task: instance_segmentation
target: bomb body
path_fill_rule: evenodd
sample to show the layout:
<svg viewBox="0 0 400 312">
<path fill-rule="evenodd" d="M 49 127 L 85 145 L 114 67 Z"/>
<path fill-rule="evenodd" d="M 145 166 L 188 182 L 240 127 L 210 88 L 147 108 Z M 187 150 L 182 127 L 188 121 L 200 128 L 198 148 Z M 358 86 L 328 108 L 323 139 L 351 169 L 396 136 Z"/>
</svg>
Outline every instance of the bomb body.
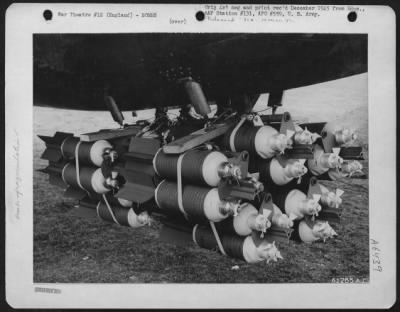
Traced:
<svg viewBox="0 0 400 312">
<path fill-rule="evenodd" d="M 229 218 L 217 223 L 216 224 L 217 229 L 227 233 L 234 233 L 240 236 L 248 236 L 254 231 L 266 232 L 269 227 L 271 226 L 271 222 L 269 221 L 268 217 L 261 214 L 259 212 L 254 206 L 248 203 L 246 203 L 241 206 L 240 211 L 237 216 Z"/>
<path fill-rule="evenodd" d="M 343 159 L 336 153 L 325 153 L 322 147 L 316 144 L 314 148 L 314 153 L 313 158 L 307 161 L 307 166 L 309 170 L 313 175 L 318 176 L 323 174 L 330 169 L 336 168 L 343 163 Z"/>
<path fill-rule="evenodd" d="M 299 241 L 306 243 L 311 243 L 317 241 L 321 239 L 325 242 L 327 238 L 332 238 L 337 235 L 337 234 L 329 224 L 328 222 L 307 220 L 302 220 L 295 222 L 294 230 L 291 236 L 291 239 Z"/>
<path fill-rule="evenodd" d="M 252 236 L 242 237 L 234 235 L 222 234 L 219 235 L 220 241 L 225 253 L 229 256 L 244 260 L 249 263 L 255 263 L 263 261 L 277 261 L 278 258 L 283 259 L 274 242 L 271 242 L 266 239 L 262 241 L 262 243 L 257 246 L 254 242 Z M 218 249 L 219 247 L 215 237 L 209 226 L 204 226 L 196 225 L 193 229 L 193 241 L 200 247 L 212 250 Z"/>
<path fill-rule="evenodd" d="M 136 214 L 132 207 L 126 207 L 126 201 L 117 200 L 108 198 L 104 199 L 99 202 L 97 208 L 97 214 L 101 219 L 109 222 L 113 222 L 117 221 L 119 225 L 128 226 L 134 228 L 138 228 L 143 226 L 149 224 L 150 218 L 146 211 Z"/>
<path fill-rule="evenodd" d="M 341 127 L 335 123 L 331 122 L 327 122 L 320 133 L 324 136 L 331 134 L 333 135 L 335 143 L 338 146 L 346 144 L 358 138 L 357 137 L 357 136 L 354 129 L 352 129 Z"/>
<path fill-rule="evenodd" d="M 272 127 L 268 126 L 255 126 L 249 123 L 246 123 L 238 127 L 235 127 L 225 135 L 224 141 L 224 145 L 232 151 L 247 151 L 251 154 L 255 154 L 264 159 L 269 159 L 280 153 L 283 153 L 286 148 L 290 148 L 293 143 L 289 137 L 284 134 L 282 134 Z"/>
<path fill-rule="evenodd" d="M 105 140 L 100 140 L 93 142 L 86 142 L 80 141 L 80 139 L 76 137 L 67 137 L 62 143 L 60 147 L 61 152 L 64 158 L 68 160 L 74 160 L 78 154 L 78 159 L 80 164 L 89 165 L 100 167 L 103 163 L 104 159 L 104 155 L 112 153 L 111 155 L 116 155 L 112 148 L 112 144 Z"/>
<path fill-rule="evenodd" d="M 321 208 L 321 207 L 318 203 L 320 198 L 307 198 L 307 195 L 301 191 L 296 189 L 291 189 L 285 188 L 274 194 L 273 201 L 286 215 L 291 216 L 295 216 L 295 219 L 302 219 L 306 215 L 317 215 Z"/>
<path fill-rule="evenodd" d="M 218 185 L 223 178 L 232 177 L 239 179 L 241 178 L 241 173 L 240 168 L 229 164 L 228 159 L 224 154 L 218 151 L 191 150 L 181 155 L 166 154 L 160 149 L 155 156 L 153 160 L 153 166 L 156 173 L 161 177 L 169 180 L 176 181 L 177 179 L 178 166 L 180 166 L 182 178 L 185 183 L 197 185 L 205 185 L 214 187 Z"/>
<path fill-rule="evenodd" d="M 187 215 L 191 219 L 202 221 L 209 221 L 218 222 L 238 212 L 239 207 L 238 203 L 222 201 L 219 196 L 217 188 L 211 188 L 188 185 L 184 185 L 182 188 L 182 211 L 179 205 L 178 190 L 178 186 L 175 182 L 164 180 L 157 186 L 155 193 L 155 201 L 160 209 L 170 213 Z"/>
<path fill-rule="evenodd" d="M 298 160 L 291 160 L 287 161 L 286 165 L 282 165 L 276 158 L 273 158 L 268 160 L 264 160 L 256 159 L 254 162 L 257 164 L 251 166 L 252 172 L 259 172 L 259 180 L 267 187 L 272 187 L 274 188 L 285 185 L 292 181 L 294 179 L 300 178 L 302 176 L 307 173 L 307 169 L 302 161 Z"/>
<path fill-rule="evenodd" d="M 67 185 L 84 190 L 90 192 L 99 194 L 103 194 L 108 192 L 111 190 L 111 186 L 107 184 L 106 180 L 102 173 L 100 168 L 88 167 L 84 166 L 80 167 L 78 171 L 74 163 L 67 163 L 63 168 L 61 176 L 63 180 Z"/>
</svg>

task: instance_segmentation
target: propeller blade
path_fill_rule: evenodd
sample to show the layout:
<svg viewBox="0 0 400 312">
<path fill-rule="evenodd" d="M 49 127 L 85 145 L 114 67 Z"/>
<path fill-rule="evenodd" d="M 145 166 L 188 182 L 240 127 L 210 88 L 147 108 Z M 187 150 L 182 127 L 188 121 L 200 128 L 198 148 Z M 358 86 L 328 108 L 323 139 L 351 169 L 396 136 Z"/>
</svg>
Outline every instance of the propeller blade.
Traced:
<svg viewBox="0 0 400 312">
<path fill-rule="evenodd" d="M 293 213 L 290 213 L 289 218 L 291 221 L 297 220 L 296 219 L 297 217 L 298 216 Z"/>
<path fill-rule="evenodd" d="M 286 135 L 289 139 L 290 138 L 295 134 L 295 131 L 289 129 L 286 131 Z"/>
<path fill-rule="evenodd" d="M 332 148 L 332 152 L 336 155 L 338 156 L 340 152 L 341 149 L 336 147 L 337 148 Z"/>
<path fill-rule="evenodd" d="M 315 202 L 319 202 L 320 198 L 321 198 L 321 194 L 313 194 L 313 199 Z"/>
<path fill-rule="evenodd" d="M 344 191 L 340 189 L 336 189 L 336 195 L 337 197 L 341 197 L 343 195 Z"/>
<path fill-rule="evenodd" d="M 315 141 L 320 138 L 321 138 L 321 135 L 317 133 L 312 133 L 313 141 Z"/>
<path fill-rule="evenodd" d="M 262 214 L 265 218 L 267 218 L 271 215 L 272 211 L 267 209 L 263 209 Z"/>
</svg>

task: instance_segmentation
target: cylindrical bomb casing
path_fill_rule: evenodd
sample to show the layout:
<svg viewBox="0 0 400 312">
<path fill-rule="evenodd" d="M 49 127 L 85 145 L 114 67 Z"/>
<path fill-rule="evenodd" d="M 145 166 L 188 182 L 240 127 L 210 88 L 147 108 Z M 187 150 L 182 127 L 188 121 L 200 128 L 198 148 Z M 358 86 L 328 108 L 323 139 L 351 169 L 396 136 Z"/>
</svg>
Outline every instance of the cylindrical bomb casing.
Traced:
<svg viewBox="0 0 400 312">
<path fill-rule="evenodd" d="M 100 140 L 93 142 L 86 142 L 80 141 L 80 139 L 76 137 L 67 137 L 63 142 L 60 147 L 63 157 L 69 160 L 75 159 L 77 145 L 79 144 L 78 151 L 78 156 L 80 164 L 92 165 L 100 167 L 103 162 L 103 155 L 106 150 L 112 148 L 112 145 L 108 141 L 104 140 Z"/>
<path fill-rule="evenodd" d="M 359 161 L 355 160 L 351 161 L 346 161 L 341 164 L 340 169 L 341 174 L 345 176 L 351 176 L 355 173 L 358 172 L 363 173 L 362 171 L 363 167 L 361 163 Z"/>
<path fill-rule="evenodd" d="M 328 132 L 333 134 L 335 138 L 335 141 L 337 145 L 342 145 L 347 143 L 357 138 L 357 136 L 354 131 L 354 130 L 346 128 L 339 128 L 337 124 L 329 122 L 325 124 L 324 128 L 322 129 L 321 134 L 328 133 Z"/>
<path fill-rule="evenodd" d="M 243 247 L 243 257 L 247 263 L 257 263 L 263 261 L 267 261 L 267 264 L 271 260 L 276 262 L 278 258 L 283 259 L 279 251 L 275 245 L 275 242 L 269 242 L 268 240 L 264 240 L 259 246 L 256 246 L 251 236 L 247 236 L 244 240 Z"/>
<path fill-rule="evenodd" d="M 250 235 L 254 231 L 263 231 L 270 227 L 271 224 L 267 218 L 259 214 L 258 210 L 252 205 L 248 203 L 242 204 L 242 206 L 238 215 L 237 216 L 228 218 L 222 221 L 215 224 L 216 228 L 221 231 L 225 233 L 234 233 L 240 236 L 246 236 Z"/>
<path fill-rule="evenodd" d="M 109 192 L 110 188 L 106 186 L 106 182 L 100 168 L 81 166 L 79 169 L 79 177 L 80 183 L 79 185 L 75 164 L 71 163 L 67 163 L 64 168 L 62 172 L 62 178 L 64 182 L 68 185 L 73 187 L 82 189 L 94 193 L 103 194 Z"/>
<path fill-rule="evenodd" d="M 234 131 L 235 128 L 228 132 L 224 139 L 224 145 L 231 150 L 239 152 L 242 151 L 247 151 L 251 154 L 256 154 L 265 159 L 271 158 L 283 151 L 288 147 L 291 146 L 291 142 L 284 134 L 280 134 L 277 130 L 269 126 L 255 126 L 246 122 L 238 129 Z"/>
<path fill-rule="evenodd" d="M 219 236 L 223 247 L 227 255 L 238 259 L 245 260 L 243 254 L 243 247 L 245 238 L 234 235 L 220 233 Z M 214 235 L 212 231 L 209 226 L 200 225 L 193 227 L 193 238 L 196 244 L 200 247 L 211 250 L 218 250 L 218 244 Z"/>
<path fill-rule="evenodd" d="M 219 235 L 222 246 L 226 254 L 232 257 L 244 260 L 249 263 L 257 263 L 265 260 L 269 261 L 272 260 L 277 261 L 277 258 L 282 258 L 274 243 L 265 240 L 258 246 L 255 245 L 251 236 L 243 237 L 221 233 Z M 209 226 L 204 226 L 196 225 L 193 230 L 193 240 L 200 247 L 212 250 L 218 250 L 219 246 L 213 233 Z"/>
<path fill-rule="evenodd" d="M 228 158 L 223 153 L 216 151 L 190 150 L 183 155 L 181 166 L 182 181 L 189 184 L 200 185 L 217 186 L 221 180 L 221 177 L 219 171 L 224 165 L 228 163 Z M 156 173 L 160 176 L 169 180 L 176 181 L 177 179 L 177 168 L 179 155 L 165 154 L 160 148 L 153 160 L 153 166 Z"/>
<path fill-rule="evenodd" d="M 198 187 L 190 185 L 184 185 L 182 191 L 182 203 L 184 210 L 191 218 L 200 220 L 205 222 L 204 215 L 204 206 L 205 198 L 208 193 L 210 189 L 202 187 Z M 171 181 L 163 180 L 157 187 L 155 190 L 155 200 L 157 205 L 162 211 L 166 211 L 173 214 L 183 214 L 179 207 L 178 200 L 178 187 L 176 183 Z"/>
<path fill-rule="evenodd" d="M 224 145 L 230 150 L 238 152 L 244 150 L 248 151 L 250 155 L 253 154 L 258 154 L 256 150 L 255 143 L 255 138 L 258 131 L 260 127 L 253 126 L 253 125 L 246 122 L 238 129 L 237 129 L 236 133 L 233 133 L 234 128 L 233 126 L 232 131 L 228 131 L 227 135 L 225 136 Z M 276 134 L 278 132 L 272 128 L 271 132 L 275 131 Z M 242 139 L 247 137 L 247 140 Z"/>
<path fill-rule="evenodd" d="M 295 222 L 294 229 L 290 237 L 290 239 L 306 243 L 311 243 L 321 239 L 325 242 L 326 238 L 331 238 L 337 235 L 337 234 L 329 224 L 328 222 L 319 221 L 315 221 L 307 220 L 309 221 L 301 220 Z"/>
<path fill-rule="evenodd" d="M 293 221 L 285 214 L 279 209 L 279 207 L 274 204 L 273 205 L 273 214 L 271 220 L 272 225 L 274 225 L 281 228 L 288 229 L 292 227 L 293 225 Z"/>
<path fill-rule="evenodd" d="M 110 204 L 115 218 L 120 225 L 128 226 L 134 228 L 142 227 L 148 223 L 148 216 L 147 212 L 144 212 L 139 215 L 136 214 L 132 208 L 127 208 L 120 205 Z M 103 200 L 99 202 L 97 209 L 98 216 L 105 221 L 114 222 L 114 220 L 105 202 Z"/>
<path fill-rule="evenodd" d="M 333 169 L 329 169 L 328 171 L 321 175 L 317 176 L 318 180 L 323 180 L 334 181 L 343 179 L 348 177 L 350 178 L 354 172 L 361 172 L 361 170 L 353 170 L 349 168 L 348 164 L 344 164 L 345 166 L 342 165 L 339 169 L 339 170 L 335 168 Z"/>
<path fill-rule="evenodd" d="M 342 158 L 337 155 L 333 153 L 325 153 L 322 147 L 316 144 L 314 147 L 314 156 L 313 158 L 308 160 L 307 162 L 307 166 L 309 170 L 313 175 L 317 176 L 321 175 L 326 172 L 330 169 L 335 168 L 343 162 Z"/>
<path fill-rule="evenodd" d="M 293 138 L 295 143 L 298 144 L 313 144 L 317 139 L 321 137 L 319 134 L 310 132 L 308 129 L 304 129 L 299 126 L 300 125 L 295 125 L 295 131 L 296 131 Z"/>
<path fill-rule="evenodd" d="M 315 231 L 314 232 L 314 227 L 311 228 L 305 221 L 301 221 L 299 224 L 298 229 L 298 235 L 302 242 L 309 243 L 316 241 L 320 239 L 320 237 L 316 235 L 319 232 Z"/>
<path fill-rule="evenodd" d="M 296 216 L 296 219 L 300 219 L 307 215 L 312 215 L 317 213 L 321 210 L 321 206 L 313 199 L 309 199 L 304 193 L 299 190 L 295 189 L 284 188 L 275 193 L 274 194 L 273 201 L 286 215 L 290 217 L 292 215 Z"/>
<path fill-rule="evenodd" d="M 270 220 L 271 224 L 281 228 L 287 229 L 292 227 L 294 222 L 290 220 L 289 216 L 283 213 L 283 212 L 275 202 L 280 202 L 280 199 L 281 200 L 279 196 L 275 197 L 275 192 L 271 194 L 273 194 L 272 212 L 273 213 L 268 216 L 269 221 Z M 264 200 L 260 198 L 252 201 L 251 204 L 256 207 L 260 207 L 263 201 Z M 282 196 L 282 192 L 286 189 L 288 193 L 290 189 L 286 187 L 281 187 L 276 191 Z M 268 229 L 266 230 L 267 234 L 268 234 Z"/>
<path fill-rule="evenodd" d="M 184 185 L 182 192 L 182 205 L 185 212 L 193 221 L 201 222 L 208 221 L 218 222 L 228 217 L 230 215 L 221 211 L 221 206 L 222 202 L 219 196 L 217 188 L 211 188 L 189 185 Z M 155 200 L 159 209 L 175 214 L 183 214 L 179 207 L 178 200 L 178 187 L 176 183 L 171 181 L 163 180 L 157 187 L 155 191 Z"/>
<path fill-rule="evenodd" d="M 339 208 L 339 207 L 342 202 L 341 196 L 343 192 L 344 191 L 340 191 L 340 193 L 336 192 L 336 193 L 329 190 L 329 189 L 322 185 L 320 185 L 321 193 L 322 193 L 320 201 L 321 204 L 330 208 Z"/>
<path fill-rule="evenodd" d="M 298 161 L 294 161 L 288 162 L 284 168 L 275 157 L 271 159 L 269 160 L 258 160 L 258 166 L 257 170 L 260 174 L 259 181 L 263 183 L 266 187 L 271 186 L 281 186 L 287 184 L 294 179 L 299 177 L 307 173 L 307 169 L 303 164 Z"/>
</svg>

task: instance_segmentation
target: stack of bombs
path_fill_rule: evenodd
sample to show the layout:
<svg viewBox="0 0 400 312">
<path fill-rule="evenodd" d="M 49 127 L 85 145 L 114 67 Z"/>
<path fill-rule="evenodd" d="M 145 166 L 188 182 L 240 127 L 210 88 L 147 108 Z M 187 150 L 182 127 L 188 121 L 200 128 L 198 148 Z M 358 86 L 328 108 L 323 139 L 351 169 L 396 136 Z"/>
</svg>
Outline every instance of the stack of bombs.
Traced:
<svg viewBox="0 0 400 312">
<path fill-rule="evenodd" d="M 293 231 L 290 238 L 296 240 L 308 243 L 333 237 L 337 234 L 328 222 L 339 223 L 342 212 L 341 208 L 343 191 L 339 189 L 333 192 L 317 182 L 317 179 L 334 180 L 350 176 L 356 172 L 361 172 L 363 166 L 356 159 L 362 159 L 360 152 L 361 148 L 353 148 L 349 153 L 349 147 L 343 147 L 356 139 L 354 130 L 339 128 L 329 123 L 319 123 L 317 127 L 310 123 L 319 132 L 312 132 L 307 129 L 307 124 L 303 127 L 296 124 L 293 132 L 285 137 L 282 133 L 277 133 L 274 128 L 267 125 L 257 127 L 248 125 L 231 132 L 225 138 L 225 145 L 232 150 L 246 150 L 251 151 L 252 158 L 249 164 L 249 172 L 257 174 L 265 189 L 271 193 L 274 204 L 293 221 Z M 307 159 L 294 159 L 283 155 L 292 148 L 301 145 L 312 145 L 312 156 Z M 342 151 L 348 151 L 345 155 L 345 160 L 340 156 Z M 326 137 L 331 140 L 326 145 Z"/>
<path fill-rule="evenodd" d="M 59 178 L 60 182 L 77 189 L 94 194 L 103 194 L 108 192 L 114 187 L 116 182 L 115 177 L 109 177 L 108 179 L 104 176 L 101 168 L 105 162 L 113 160 L 116 154 L 112 147 L 111 143 L 105 140 L 100 140 L 93 142 L 81 142 L 80 139 L 68 133 L 57 132 L 53 137 L 39 136 L 46 144 L 46 149 L 40 158 L 49 160 L 49 166 L 43 171 L 49 173 L 51 179 L 55 182 L 56 178 Z"/>
<path fill-rule="evenodd" d="M 282 258 L 276 244 L 288 238 L 307 243 L 332 238 L 337 234 L 330 224 L 340 222 L 343 190 L 332 191 L 318 183 L 317 178 L 334 180 L 350 176 L 363 168 L 354 155 L 348 151 L 341 156 L 342 147 L 355 139 L 354 131 L 347 129 L 335 129 L 330 123 L 321 123 L 319 128 L 314 125 L 296 125 L 293 129 L 279 130 L 276 126 L 265 124 L 259 125 L 242 119 L 223 135 L 205 145 L 196 147 L 181 154 L 165 154 L 161 145 L 151 162 L 154 173 L 154 196 L 149 205 L 142 205 L 140 210 L 135 200 L 118 197 L 118 191 L 124 187 L 124 178 L 118 170 L 118 163 L 124 160 L 124 150 L 119 146 L 119 141 L 100 140 L 93 142 L 83 142 L 69 134 L 59 132 L 53 137 L 41 137 L 46 143 L 47 148 L 41 157 L 49 161 L 49 166 L 44 171 L 50 175 L 50 182 L 59 185 L 67 185 L 68 189 L 79 190 L 80 206 L 96 210 L 99 217 L 104 220 L 135 228 L 149 224 L 153 210 L 191 227 L 192 241 L 200 247 L 219 251 L 226 255 L 242 259 L 249 263 L 264 261 L 270 262 Z M 245 169 L 229 160 L 230 153 L 246 152 L 249 156 Z M 305 149 L 304 158 L 290 151 Z M 250 185 L 254 192 L 251 197 L 246 191 Z M 234 188 L 235 192 L 225 191 Z"/>
<path fill-rule="evenodd" d="M 114 197 L 113 194 L 119 187 L 121 179 L 117 171 L 110 170 L 112 165 L 118 157 L 118 153 L 111 143 L 106 140 L 99 140 L 92 142 L 84 142 L 69 133 L 57 132 L 53 137 L 43 136 L 39 136 L 46 144 L 46 149 L 40 158 L 48 160 L 49 164 L 42 172 L 49 174 L 49 182 L 66 189 L 64 196 L 79 199 L 79 206 L 97 210 L 97 214 L 101 219 L 119 224 L 136 228 L 150 223 L 150 219 L 148 213 L 144 211 L 137 215 L 132 208 L 133 204 L 131 201 Z"/>
<path fill-rule="evenodd" d="M 286 229 L 290 228 L 292 222 L 276 206 L 271 209 L 258 209 L 251 203 L 247 201 L 248 197 L 239 195 L 228 197 L 223 196 L 218 187 L 228 180 L 235 184 L 246 183 L 249 178 L 244 176 L 240 167 L 229 162 L 227 157 L 223 152 L 214 150 L 198 150 L 194 149 L 180 155 L 165 154 L 160 148 L 153 161 L 156 174 L 164 179 L 157 187 L 155 191 L 155 202 L 159 208 L 169 214 L 181 214 L 185 217 L 189 224 L 194 225 L 192 236 L 195 243 L 202 247 L 210 249 L 218 249 L 221 253 L 244 260 L 250 263 L 266 260 L 268 262 L 272 260 L 277 261 L 281 256 L 274 242 L 274 236 L 266 234 L 272 225 L 283 227 L 283 232 L 279 234 L 287 239 Z M 264 189 L 263 185 L 250 177 L 259 197 Z M 181 197 L 178 182 L 180 173 L 182 181 Z M 259 234 L 259 238 L 254 239 Z"/>
<path fill-rule="evenodd" d="M 289 221 L 286 225 L 294 226 L 291 238 L 306 242 L 310 242 L 335 236 L 336 232 L 332 229 L 327 221 L 316 218 L 322 209 L 322 205 L 328 203 L 325 199 L 329 196 L 329 204 L 336 207 L 341 201 L 340 196 L 329 192 L 322 196 L 321 191 L 314 188 L 312 194 L 308 190 L 310 179 L 305 180 L 302 184 L 299 183 L 303 176 L 310 171 L 314 172 L 318 170 L 321 172 L 338 167 L 341 163 L 341 158 L 335 153 L 321 153 L 316 142 L 321 136 L 317 133 L 313 133 L 299 126 L 285 134 L 279 132 L 273 127 L 267 125 L 255 126 L 250 123 L 243 123 L 242 127 L 236 128 L 225 136 L 225 146 L 234 151 L 248 150 L 252 155 L 249 165 L 249 172 L 259 176 L 259 180 L 272 195 L 273 205 L 288 217 Z M 313 145 L 312 159 L 294 159 L 286 157 L 280 157 L 288 150 L 300 145 Z M 299 184 L 303 188 L 297 188 Z"/>
</svg>

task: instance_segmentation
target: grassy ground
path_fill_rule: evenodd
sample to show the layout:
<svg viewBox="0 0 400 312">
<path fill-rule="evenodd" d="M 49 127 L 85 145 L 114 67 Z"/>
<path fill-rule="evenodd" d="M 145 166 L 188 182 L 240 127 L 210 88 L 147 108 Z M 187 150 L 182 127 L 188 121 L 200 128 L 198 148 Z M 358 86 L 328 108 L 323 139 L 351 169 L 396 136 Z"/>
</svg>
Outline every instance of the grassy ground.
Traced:
<svg viewBox="0 0 400 312">
<path fill-rule="evenodd" d="M 151 226 L 136 230 L 107 223 L 97 219 L 81 219 L 76 217 L 69 205 L 63 202 L 62 190 L 48 183 L 47 175 L 34 171 L 34 282 L 109 283 L 224 283 L 330 282 L 333 277 L 369 278 L 368 227 L 368 180 L 359 180 L 323 183 L 332 188 L 339 187 L 346 191 L 343 196 L 344 212 L 341 223 L 335 228 L 339 235 L 336 239 L 309 245 L 292 242 L 278 245 L 285 260 L 270 264 L 262 263 L 250 265 L 235 259 L 224 257 L 215 252 L 202 249 L 193 245 L 177 246 L 161 242 L 158 238 L 160 226 L 157 222 Z M 353 77 L 289 91 L 285 97 L 285 110 L 290 111 L 293 117 L 310 121 L 337 120 L 346 125 L 351 124 L 360 129 L 360 142 L 368 150 L 366 87 L 366 74 Z M 108 113 L 75 112 L 48 108 L 34 107 L 34 169 L 44 168 L 47 163 L 39 158 L 44 149 L 44 144 L 36 136 L 37 134 L 52 135 L 56 130 L 73 132 L 77 134 L 107 127 L 116 127 Z M 233 265 L 239 265 L 239 270 L 232 270 Z M 368 162 L 363 163 L 368 174 Z"/>
</svg>

